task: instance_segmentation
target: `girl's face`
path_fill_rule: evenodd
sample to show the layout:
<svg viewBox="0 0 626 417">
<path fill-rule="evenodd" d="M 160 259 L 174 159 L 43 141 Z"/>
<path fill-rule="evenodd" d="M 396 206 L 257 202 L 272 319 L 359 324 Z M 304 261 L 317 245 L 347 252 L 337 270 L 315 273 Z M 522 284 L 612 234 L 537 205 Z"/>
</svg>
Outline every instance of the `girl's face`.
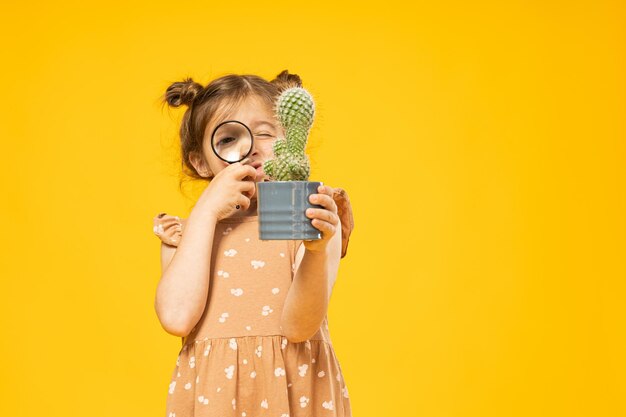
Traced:
<svg viewBox="0 0 626 417">
<path fill-rule="evenodd" d="M 219 158 L 214 152 L 211 146 L 211 136 L 216 126 L 227 120 L 237 120 L 248 126 L 253 134 L 253 148 L 247 158 L 246 165 L 256 166 L 261 165 L 266 161 L 274 158 L 273 145 L 277 137 L 284 137 L 284 130 L 276 119 L 272 108 L 263 100 L 256 96 L 249 96 L 237 107 L 230 112 L 222 115 L 218 118 L 209 122 L 206 127 L 203 140 L 203 161 L 196 155 L 191 155 L 189 159 L 200 175 L 207 178 L 214 176 L 230 164 Z M 267 176 L 259 168 L 255 182 L 262 182 Z"/>
</svg>

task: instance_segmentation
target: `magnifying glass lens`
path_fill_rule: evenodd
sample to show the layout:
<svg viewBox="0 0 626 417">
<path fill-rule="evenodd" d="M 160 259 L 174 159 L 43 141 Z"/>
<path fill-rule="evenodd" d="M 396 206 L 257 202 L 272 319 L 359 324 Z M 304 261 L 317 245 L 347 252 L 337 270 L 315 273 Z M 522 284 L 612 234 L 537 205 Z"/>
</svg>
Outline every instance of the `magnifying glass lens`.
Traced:
<svg viewBox="0 0 626 417">
<path fill-rule="evenodd" d="M 214 151 L 219 157 L 229 162 L 237 162 L 242 160 L 249 152 L 252 146 L 252 137 L 250 132 L 243 124 L 236 122 L 226 122 L 218 127 L 214 133 L 212 138 Z"/>
</svg>

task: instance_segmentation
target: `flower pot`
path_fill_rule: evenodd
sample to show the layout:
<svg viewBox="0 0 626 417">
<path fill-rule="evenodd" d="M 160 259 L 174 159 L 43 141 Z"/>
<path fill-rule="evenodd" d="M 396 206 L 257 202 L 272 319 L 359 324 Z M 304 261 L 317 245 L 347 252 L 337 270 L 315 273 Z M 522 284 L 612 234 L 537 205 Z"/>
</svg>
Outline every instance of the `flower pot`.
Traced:
<svg viewBox="0 0 626 417">
<path fill-rule="evenodd" d="M 259 236 L 260 240 L 312 240 L 321 239 L 321 231 L 312 225 L 312 219 L 306 216 L 306 209 L 311 208 L 325 208 L 320 205 L 310 203 L 309 196 L 318 193 L 318 187 L 324 183 L 315 181 L 267 181 L 258 183 L 258 192 Z"/>
</svg>

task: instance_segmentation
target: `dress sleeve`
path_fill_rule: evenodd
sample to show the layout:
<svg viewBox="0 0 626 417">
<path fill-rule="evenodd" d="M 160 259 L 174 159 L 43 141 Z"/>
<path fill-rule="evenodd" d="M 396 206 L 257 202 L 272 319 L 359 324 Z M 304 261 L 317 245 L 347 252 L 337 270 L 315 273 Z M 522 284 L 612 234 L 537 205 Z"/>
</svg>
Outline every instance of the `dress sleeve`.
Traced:
<svg viewBox="0 0 626 417">
<path fill-rule="evenodd" d="M 180 218 L 179 216 L 169 215 L 166 213 L 161 213 L 153 218 L 153 231 L 156 236 L 159 237 L 162 242 L 171 246 L 178 246 L 183 231 L 185 220 Z"/>
<path fill-rule="evenodd" d="M 341 259 L 347 254 L 347 249 L 350 235 L 354 227 L 354 223 L 352 209 L 348 196 L 345 190 L 341 188 L 334 188 L 333 197 L 338 209 L 338 215 L 341 221 L 342 235 L 342 252 Z"/>
</svg>

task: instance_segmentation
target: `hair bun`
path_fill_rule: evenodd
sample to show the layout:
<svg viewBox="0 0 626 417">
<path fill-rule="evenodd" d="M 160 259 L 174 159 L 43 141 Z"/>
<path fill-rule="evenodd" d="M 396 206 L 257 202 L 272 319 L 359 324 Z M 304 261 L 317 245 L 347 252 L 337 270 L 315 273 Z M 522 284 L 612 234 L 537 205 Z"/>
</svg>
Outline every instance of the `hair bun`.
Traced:
<svg viewBox="0 0 626 417">
<path fill-rule="evenodd" d="M 189 106 L 203 89 L 203 86 L 189 78 L 188 78 L 181 82 L 175 82 L 167 88 L 165 95 L 165 100 L 171 107 L 178 107 L 184 104 L 185 105 Z"/>
<path fill-rule="evenodd" d="M 278 87 L 278 90 L 282 92 L 284 90 L 288 88 L 295 87 L 302 87 L 302 82 L 300 77 L 296 74 L 289 74 L 288 70 L 284 70 L 279 74 L 277 75 L 275 79 L 270 81 L 273 84 Z"/>
</svg>

